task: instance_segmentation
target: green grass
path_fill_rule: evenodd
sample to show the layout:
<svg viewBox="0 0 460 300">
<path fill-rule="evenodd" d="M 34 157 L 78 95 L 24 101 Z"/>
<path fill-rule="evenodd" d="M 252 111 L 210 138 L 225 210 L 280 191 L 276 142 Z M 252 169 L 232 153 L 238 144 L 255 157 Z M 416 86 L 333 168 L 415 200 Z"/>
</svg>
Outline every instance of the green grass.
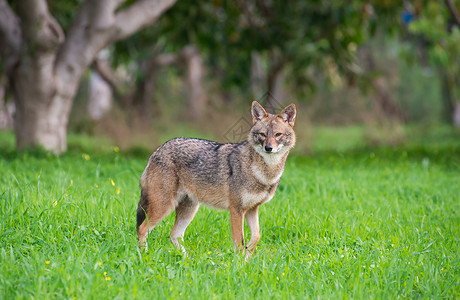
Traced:
<svg viewBox="0 0 460 300">
<path fill-rule="evenodd" d="M 97 149 L 88 138 L 74 137 L 70 139 L 70 151 L 59 157 L 39 151 L 17 152 L 13 149 L 11 133 L 1 133 L 0 168 L 0 299 L 25 298 L 99 298 L 103 299 L 122 298 L 318 298 L 460 298 L 460 143 L 455 141 L 341 151 L 319 151 L 313 156 L 290 156 L 280 187 L 273 200 L 260 208 L 261 240 L 252 259 L 245 263 L 243 257 L 233 252 L 228 213 L 202 207 L 186 232 L 185 245 L 190 256 L 186 259 L 169 243 L 169 232 L 172 227 L 174 214 L 158 225 L 149 239 L 149 253 L 138 253 L 135 223 L 135 213 L 139 196 L 139 179 L 149 154 L 142 151 L 115 152 L 107 141 L 99 143 Z"/>
</svg>

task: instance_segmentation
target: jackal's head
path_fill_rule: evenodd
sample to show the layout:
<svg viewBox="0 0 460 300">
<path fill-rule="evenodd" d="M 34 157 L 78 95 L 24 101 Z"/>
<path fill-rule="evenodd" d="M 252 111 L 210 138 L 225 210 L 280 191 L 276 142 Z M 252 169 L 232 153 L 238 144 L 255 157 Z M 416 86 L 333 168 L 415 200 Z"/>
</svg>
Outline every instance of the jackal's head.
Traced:
<svg viewBox="0 0 460 300">
<path fill-rule="evenodd" d="M 294 145 L 296 140 L 293 128 L 296 115 L 296 108 L 294 104 L 291 104 L 285 107 L 278 115 L 268 114 L 262 106 L 258 102 L 254 101 L 252 104 L 252 109 L 253 125 L 250 131 L 248 140 L 258 153 L 265 155 L 266 154 L 283 154 L 290 150 Z"/>
</svg>

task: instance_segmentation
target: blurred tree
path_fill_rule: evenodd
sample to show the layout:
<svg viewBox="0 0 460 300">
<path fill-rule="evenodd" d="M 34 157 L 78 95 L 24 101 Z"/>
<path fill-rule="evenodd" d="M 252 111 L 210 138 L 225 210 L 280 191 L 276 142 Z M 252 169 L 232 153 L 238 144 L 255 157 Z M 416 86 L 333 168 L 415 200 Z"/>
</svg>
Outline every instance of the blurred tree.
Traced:
<svg viewBox="0 0 460 300">
<path fill-rule="evenodd" d="M 201 81 L 204 71 L 203 65 L 208 66 L 213 77 L 222 82 L 222 92 L 236 86 L 241 91 L 253 91 L 253 97 L 260 97 L 260 91 L 267 91 L 279 102 L 283 101 L 282 85 L 285 79 L 293 89 L 301 93 L 314 88 L 318 75 L 329 77 L 331 85 L 341 85 L 344 81 L 366 87 L 372 85 L 371 81 L 356 80 L 364 74 L 355 61 L 357 50 L 378 27 L 388 32 L 401 30 L 402 2 L 397 0 L 282 1 L 260 0 L 241 1 L 218 0 L 194 2 L 181 1 L 168 11 L 174 0 L 122 0 L 72 1 L 42 0 L 0 1 L 0 43 L 7 46 L 1 47 L 2 66 L 7 72 L 18 109 L 15 126 L 18 148 L 37 143 L 57 152 L 66 150 L 65 134 L 68 115 L 78 82 L 84 71 L 94 60 L 100 49 L 110 45 L 114 65 L 137 63 L 138 86 L 135 98 L 144 113 L 149 112 L 154 86 L 154 79 L 160 67 L 174 63 L 186 69 L 188 111 L 196 118 L 207 103 Z M 110 69 L 96 60 L 93 65 L 116 92 L 119 86 Z M 410 22 L 410 32 L 420 30 L 422 18 L 412 21 L 413 15 L 407 14 L 404 18 Z M 146 27 L 165 11 L 164 15 L 155 26 Z M 393 110 L 384 97 L 382 103 Z M 147 28 L 135 35 L 131 34 L 144 27 Z M 451 31 L 444 30 L 451 37 Z"/>
<path fill-rule="evenodd" d="M 245 56 L 239 56 L 246 60 L 245 65 L 249 67 L 251 63 L 250 51 L 255 51 L 264 59 L 266 68 L 265 85 L 266 90 L 272 97 L 268 98 L 282 102 L 283 97 L 282 87 L 287 68 L 298 90 L 313 85 L 311 67 L 320 67 L 327 70 L 328 66 L 341 71 L 348 70 L 357 47 L 365 38 L 366 24 L 367 20 L 363 15 L 364 3 L 360 1 L 290 1 L 261 1 L 248 1 L 226 2 L 226 10 L 237 10 L 240 14 L 239 18 L 228 19 L 229 23 L 227 27 L 231 29 L 229 42 L 237 47 L 246 50 Z M 273 107 L 276 103 L 270 103 Z"/>
<path fill-rule="evenodd" d="M 17 148 L 22 148 L 32 145 L 38 145 L 58 153 L 66 151 L 66 129 L 73 98 L 75 94 L 81 77 L 101 49 L 115 42 L 126 38 L 144 27 L 151 24 L 175 2 L 175 0 L 141 0 L 137 1 L 109 0 L 90 0 L 65 3 L 52 2 L 54 8 L 65 7 L 58 17 L 71 25 L 65 35 L 63 28 L 52 14 L 45 0 L 23 0 L 9 3 L 5 0 L 0 0 L 0 39 L 3 67 L 8 75 L 10 88 L 16 104 L 15 127 Z M 69 12 L 68 6 L 80 4 L 77 12 Z"/>
<path fill-rule="evenodd" d="M 205 66 L 203 55 L 210 57 L 215 55 L 213 44 L 214 35 L 210 34 L 217 22 L 212 10 L 213 4 L 209 1 L 192 2 L 188 1 L 180 1 L 162 17 L 157 26 L 147 28 L 123 42 L 116 43 L 114 47 L 114 66 L 131 65 L 133 60 L 137 62 L 136 78 L 137 84 L 131 103 L 140 108 L 141 116 L 146 117 L 152 107 L 152 101 L 156 115 L 159 109 L 154 98 L 155 80 L 161 68 L 168 66 L 175 66 L 184 78 L 185 84 L 185 97 L 188 117 L 193 120 L 198 119 L 202 114 L 207 103 L 207 97 L 203 85 Z"/>
<path fill-rule="evenodd" d="M 411 8 L 413 10 L 412 17 L 408 21 L 406 30 L 408 34 L 406 41 L 413 46 L 409 48 L 410 54 L 405 55 L 418 58 L 420 62 L 426 66 L 432 65 L 443 81 L 443 93 L 442 98 L 444 102 L 444 119 L 455 126 L 460 126 L 460 16 L 459 11 L 460 1 L 447 0 L 441 1 L 419 1 L 415 3 L 415 7 Z"/>
<path fill-rule="evenodd" d="M 262 0 L 241 1 L 216 0 L 196 2 L 182 1 L 164 15 L 158 26 L 147 29 L 123 43 L 116 43 L 115 63 L 126 62 L 135 57 L 151 57 L 154 47 L 160 54 L 169 53 L 176 54 L 189 45 L 194 45 L 203 57 L 213 76 L 222 82 L 222 91 L 235 86 L 241 91 L 252 90 L 254 99 L 263 95 L 260 91 L 267 92 L 281 103 L 284 97 L 282 90 L 283 82 L 286 76 L 295 90 L 303 92 L 314 88 L 317 72 L 314 70 L 320 70 L 335 83 L 341 74 L 351 78 L 360 72 L 355 63 L 355 56 L 359 45 L 380 26 L 394 31 L 399 25 L 398 20 L 401 9 L 400 1 L 393 0 L 367 1 L 275 1 Z"/>
<path fill-rule="evenodd" d="M 227 30 L 224 34 L 226 43 L 221 49 L 224 56 L 235 67 L 241 66 L 245 67 L 233 76 L 241 77 L 240 82 L 250 83 L 247 75 L 253 67 L 253 78 L 259 81 L 264 80 L 263 87 L 271 97 L 267 100 L 275 100 L 279 103 L 269 103 L 273 107 L 282 102 L 285 96 L 282 90 L 283 82 L 286 77 L 295 91 L 302 93 L 314 89 L 319 72 L 323 74 L 334 85 L 341 85 L 341 76 L 353 77 L 361 72 L 355 63 L 356 53 L 359 46 L 379 27 L 395 28 L 393 21 L 400 8 L 399 1 L 278 1 L 256 0 L 254 1 L 222 1 L 223 12 L 230 17 L 222 17 L 225 23 L 223 27 Z M 261 74 L 260 69 L 257 65 L 261 65 L 266 74 Z M 235 49 L 241 49 L 238 54 L 235 54 Z"/>
</svg>

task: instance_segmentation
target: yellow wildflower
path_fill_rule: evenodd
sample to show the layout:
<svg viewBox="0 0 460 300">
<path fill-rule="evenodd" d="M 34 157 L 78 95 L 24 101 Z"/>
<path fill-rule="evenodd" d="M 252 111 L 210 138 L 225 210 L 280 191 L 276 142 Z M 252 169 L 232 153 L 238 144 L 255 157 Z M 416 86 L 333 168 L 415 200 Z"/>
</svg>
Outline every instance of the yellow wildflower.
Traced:
<svg viewBox="0 0 460 300">
<path fill-rule="evenodd" d="M 117 188 L 116 193 L 119 194 L 120 194 L 120 188 Z"/>
<path fill-rule="evenodd" d="M 107 281 L 111 280 L 111 278 L 109 277 L 105 277 L 106 282 Z"/>
<path fill-rule="evenodd" d="M 48 265 L 50 264 L 50 261 L 49 262 L 48 260 L 44 262 Z"/>
<path fill-rule="evenodd" d="M 120 150 L 118 146 L 114 146 L 113 149 L 114 152 L 118 153 Z"/>
<path fill-rule="evenodd" d="M 54 205 L 57 206 L 57 201 L 54 201 Z"/>
<path fill-rule="evenodd" d="M 100 266 L 103 264 L 101 263 L 103 262 L 99 261 L 98 264 Z"/>
<path fill-rule="evenodd" d="M 107 274 L 107 272 L 104 272 L 104 276 L 108 275 Z"/>
<path fill-rule="evenodd" d="M 112 186 L 115 186 L 115 181 L 114 183 L 113 179 L 110 179 Z"/>
<path fill-rule="evenodd" d="M 90 156 L 88 154 L 84 154 L 83 157 L 84 159 L 88 161 L 89 159 L 90 161 Z"/>
</svg>

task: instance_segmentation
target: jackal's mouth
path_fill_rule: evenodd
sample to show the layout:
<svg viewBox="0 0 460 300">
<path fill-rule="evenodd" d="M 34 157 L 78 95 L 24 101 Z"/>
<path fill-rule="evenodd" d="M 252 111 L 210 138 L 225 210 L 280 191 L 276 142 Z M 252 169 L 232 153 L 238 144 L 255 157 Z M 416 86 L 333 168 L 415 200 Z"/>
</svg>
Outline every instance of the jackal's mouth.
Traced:
<svg viewBox="0 0 460 300">
<path fill-rule="evenodd" d="M 281 149 L 284 145 L 283 144 L 279 144 L 276 148 L 273 148 L 261 145 L 262 151 L 263 153 L 270 154 L 275 154 L 279 153 Z"/>
</svg>

